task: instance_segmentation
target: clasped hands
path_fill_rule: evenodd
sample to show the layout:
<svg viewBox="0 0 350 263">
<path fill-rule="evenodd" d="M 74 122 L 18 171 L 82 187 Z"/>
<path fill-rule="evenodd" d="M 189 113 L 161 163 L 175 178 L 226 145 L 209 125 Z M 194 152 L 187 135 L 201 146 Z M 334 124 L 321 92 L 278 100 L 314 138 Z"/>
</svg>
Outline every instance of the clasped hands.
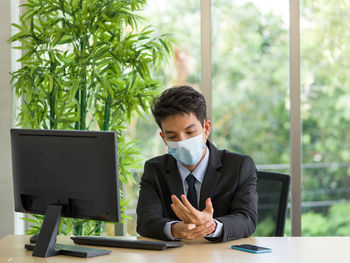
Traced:
<svg viewBox="0 0 350 263">
<path fill-rule="evenodd" d="M 206 201 L 206 206 L 204 210 L 200 211 L 193 207 L 186 197 L 185 195 L 181 195 L 182 202 L 174 195 L 171 196 L 172 202 L 171 207 L 176 215 L 182 222 L 172 224 L 171 229 L 172 234 L 174 238 L 184 239 L 188 239 L 188 240 L 200 238 L 210 234 L 215 231 L 216 227 L 216 223 L 213 219 L 213 213 L 214 211 L 210 197 Z"/>
</svg>

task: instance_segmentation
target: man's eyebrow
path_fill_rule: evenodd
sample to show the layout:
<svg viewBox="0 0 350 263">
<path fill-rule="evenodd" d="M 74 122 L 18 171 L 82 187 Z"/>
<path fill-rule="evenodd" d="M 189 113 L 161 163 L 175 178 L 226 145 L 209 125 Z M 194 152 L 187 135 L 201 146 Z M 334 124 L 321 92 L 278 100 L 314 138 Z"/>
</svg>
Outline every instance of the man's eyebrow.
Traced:
<svg viewBox="0 0 350 263">
<path fill-rule="evenodd" d="M 171 133 L 175 133 L 175 131 L 169 131 L 165 130 L 164 133 L 167 134 Z"/>
<path fill-rule="evenodd" d="M 188 126 L 184 129 L 186 130 L 187 129 L 193 128 L 191 127 L 195 126 L 195 124 L 192 124 Z"/>
<path fill-rule="evenodd" d="M 170 134 L 177 133 L 175 131 L 167 130 L 165 130 L 164 133 L 166 134 Z M 190 125 L 183 129 L 185 130 L 189 129 L 195 126 L 195 124 L 192 124 Z"/>
</svg>

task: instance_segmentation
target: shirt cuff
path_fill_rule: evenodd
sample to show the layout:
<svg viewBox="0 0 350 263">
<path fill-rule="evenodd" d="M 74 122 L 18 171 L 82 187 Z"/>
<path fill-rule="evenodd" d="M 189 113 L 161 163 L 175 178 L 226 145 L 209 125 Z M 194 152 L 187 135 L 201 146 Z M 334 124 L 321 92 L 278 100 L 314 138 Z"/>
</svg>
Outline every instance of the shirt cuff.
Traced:
<svg viewBox="0 0 350 263">
<path fill-rule="evenodd" d="M 166 237 L 170 240 L 181 240 L 179 239 L 174 238 L 171 232 L 171 225 L 175 223 L 180 223 L 180 221 L 169 221 L 171 222 L 167 222 L 164 227 L 163 230 L 164 233 Z"/>
<path fill-rule="evenodd" d="M 215 231 L 210 234 L 205 236 L 206 237 L 211 237 L 215 238 L 216 237 L 220 237 L 222 233 L 223 227 L 223 223 L 215 219 L 214 220 L 216 223 L 216 227 Z"/>
</svg>

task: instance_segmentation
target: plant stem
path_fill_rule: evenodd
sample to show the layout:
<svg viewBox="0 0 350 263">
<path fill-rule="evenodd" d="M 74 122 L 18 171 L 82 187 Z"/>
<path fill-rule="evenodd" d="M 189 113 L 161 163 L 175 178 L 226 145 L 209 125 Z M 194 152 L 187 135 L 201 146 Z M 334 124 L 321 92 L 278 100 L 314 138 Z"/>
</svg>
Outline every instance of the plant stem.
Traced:
<svg viewBox="0 0 350 263">
<path fill-rule="evenodd" d="M 108 93 L 107 99 L 105 104 L 104 119 L 103 130 L 109 130 L 110 122 L 110 105 L 111 97 Z"/>
<path fill-rule="evenodd" d="M 50 104 L 50 129 L 57 129 L 57 123 L 55 119 L 55 106 L 56 102 L 55 97 L 56 89 L 56 85 L 54 84 L 53 88 L 52 86 L 52 91 L 50 94 L 49 102 Z M 55 69 L 55 65 L 52 61 L 54 57 L 54 56 L 50 50 L 49 54 L 51 59 L 50 66 L 50 71 L 52 76 L 54 75 Z"/>
<path fill-rule="evenodd" d="M 55 90 L 54 88 L 52 92 L 51 92 L 49 100 L 50 100 L 50 129 L 56 129 L 57 127 L 56 128 L 55 115 Z"/>
<path fill-rule="evenodd" d="M 82 83 L 80 93 L 80 129 L 82 130 L 86 130 L 86 120 L 87 100 L 87 96 L 86 77 L 86 64 L 83 64 L 82 67 L 82 71 L 81 75 Z M 81 55 L 84 52 L 86 44 L 86 37 L 82 37 L 80 44 L 81 50 Z"/>
<path fill-rule="evenodd" d="M 86 82 L 86 75 L 84 72 L 85 77 L 83 81 L 81 92 L 80 111 L 81 118 L 80 121 L 80 129 L 82 130 L 86 130 L 86 118 L 87 100 Z M 83 71 L 85 71 L 84 69 Z"/>
<path fill-rule="evenodd" d="M 75 97 L 77 102 L 76 111 L 78 115 L 79 110 L 80 98 L 80 93 L 79 89 L 76 93 Z M 75 122 L 75 130 L 79 130 L 80 128 L 80 120 L 79 120 Z"/>
</svg>

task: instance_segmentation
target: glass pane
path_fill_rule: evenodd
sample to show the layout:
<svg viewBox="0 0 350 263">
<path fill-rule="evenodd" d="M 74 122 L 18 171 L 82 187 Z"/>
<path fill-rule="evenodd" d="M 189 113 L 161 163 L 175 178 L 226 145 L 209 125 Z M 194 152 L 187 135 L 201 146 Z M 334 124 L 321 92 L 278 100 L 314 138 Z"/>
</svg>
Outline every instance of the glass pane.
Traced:
<svg viewBox="0 0 350 263">
<path fill-rule="evenodd" d="M 274 0 L 270 1 L 242 1 L 212 0 L 212 25 L 213 91 L 213 139 L 218 148 L 249 155 L 253 158 L 259 170 L 267 170 L 277 172 L 289 173 L 290 152 L 289 139 L 289 64 L 288 59 L 289 1 Z M 256 235 L 263 235 L 258 229 Z"/>
<path fill-rule="evenodd" d="M 146 18 L 145 25 L 151 24 L 155 30 L 155 34 L 171 34 L 175 41 L 174 50 L 174 55 L 169 61 L 167 66 L 164 62 L 164 66 L 158 73 L 154 73 L 155 77 L 165 84 L 164 88 L 182 84 L 187 84 L 199 89 L 200 87 L 200 55 L 201 51 L 200 40 L 200 0 L 194 1 L 193 0 L 181 1 L 149 0 L 147 6 L 141 15 Z M 145 114 L 144 120 L 138 116 L 134 117 L 128 131 L 130 138 L 138 140 L 137 146 L 141 152 L 141 166 L 146 160 L 158 155 L 166 153 L 166 148 L 163 142 L 159 136 L 159 130 L 152 116 Z M 127 221 L 127 233 L 131 235 L 136 235 L 136 209 L 139 187 L 139 180 L 143 169 L 137 169 L 135 173 L 136 184 L 127 187 L 126 192 L 129 203 L 127 214 L 133 218 Z"/>
<path fill-rule="evenodd" d="M 348 71 L 350 64 L 349 28 L 350 24 L 350 0 L 336 0 L 332 1 L 320 0 L 312 1 L 302 1 L 301 12 L 301 76 L 302 98 L 302 120 L 303 132 L 302 136 L 303 152 L 302 235 L 310 236 L 350 235 L 350 107 L 350 76 Z"/>
</svg>

